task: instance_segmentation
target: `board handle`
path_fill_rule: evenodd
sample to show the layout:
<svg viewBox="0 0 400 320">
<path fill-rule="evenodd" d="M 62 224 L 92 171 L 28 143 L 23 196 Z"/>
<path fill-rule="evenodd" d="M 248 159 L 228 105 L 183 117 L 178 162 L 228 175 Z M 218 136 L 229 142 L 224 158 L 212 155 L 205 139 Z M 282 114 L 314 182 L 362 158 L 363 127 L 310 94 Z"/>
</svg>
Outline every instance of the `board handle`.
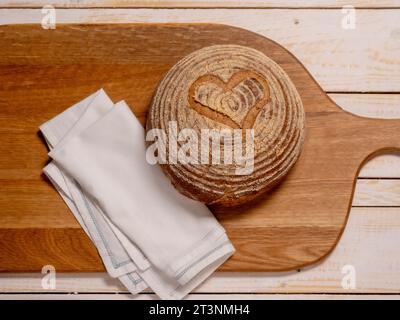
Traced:
<svg viewBox="0 0 400 320">
<path fill-rule="evenodd" d="M 357 120 L 358 128 L 358 133 L 365 136 L 363 140 L 366 142 L 365 146 L 367 150 L 372 156 L 388 152 L 400 152 L 400 119 L 380 119 L 362 118 L 358 118 L 363 120 Z"/>
</svg>

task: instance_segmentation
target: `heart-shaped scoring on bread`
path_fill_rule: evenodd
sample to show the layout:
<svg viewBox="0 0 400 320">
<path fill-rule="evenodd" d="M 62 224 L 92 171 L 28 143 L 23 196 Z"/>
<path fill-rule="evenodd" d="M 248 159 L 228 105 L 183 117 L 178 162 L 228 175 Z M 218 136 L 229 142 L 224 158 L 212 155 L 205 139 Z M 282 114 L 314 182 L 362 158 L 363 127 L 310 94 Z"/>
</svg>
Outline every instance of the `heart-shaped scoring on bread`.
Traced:
<svg viewBox="0 0 400 320">
<path fill-rule="evenodd" d="M 226 125 L 232 128 L 245 129 L 252 128 L 257 116 L 262 109 L 270 100 L 270 91 L 269 86 L 265 78 L 253 71 L 245 70 L 234 73 L 226 83 L 218 76 L 209 74 L 201 76 L 190 86 L 188 94 L 188 100 L 190 107 L 200 114 L 210 119 Z"/>
</svg>

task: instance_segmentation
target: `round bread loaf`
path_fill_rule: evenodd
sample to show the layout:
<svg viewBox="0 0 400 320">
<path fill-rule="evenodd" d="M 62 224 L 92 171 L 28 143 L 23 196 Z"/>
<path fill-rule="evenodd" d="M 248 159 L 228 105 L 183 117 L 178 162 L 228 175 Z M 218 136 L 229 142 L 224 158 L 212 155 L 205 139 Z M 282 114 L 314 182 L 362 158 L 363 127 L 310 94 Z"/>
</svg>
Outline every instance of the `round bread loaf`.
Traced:
<svg viewBox="0 0 400 320">
<path fill-rule="evenodd" d="M 171 68 L 160 83 L 154 96 L 148 115 L 146 128 L 148 141 L 156 135 L 158 143 L 155 154 L 165 173 L 171 180 L 176 189 L 187 196 L 205 203 L 232 206 L 242 204 L 273 188 L 283 179 L 300 155 L 305 133 L 305 114 L 300 97 L 294 85 L 281 67 L 261 52 L 251 48 L 235 45 L 218 45 L 203 48 L 188 55 Z M 152 128 L 166 132 L 165 137 L 158 134 L 148 135 Z"/>
</svg>

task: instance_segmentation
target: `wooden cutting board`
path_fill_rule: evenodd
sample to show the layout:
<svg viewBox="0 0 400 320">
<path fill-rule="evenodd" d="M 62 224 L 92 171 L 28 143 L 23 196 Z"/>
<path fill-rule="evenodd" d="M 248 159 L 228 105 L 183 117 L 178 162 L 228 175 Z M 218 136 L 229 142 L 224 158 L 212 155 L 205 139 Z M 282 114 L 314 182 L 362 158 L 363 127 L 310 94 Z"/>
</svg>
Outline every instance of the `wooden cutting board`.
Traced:
<svg viewBox="0 0 400 320">
<path fill-rule="evenodd" d="M 317 262 L 329 254 L 337 243 L 345 227 L 352 200 L 356 178 L 363 162 L 379 153 L 400 148 L 400 120 L 378 120 L 359 117 L 343 111 L 326 95 L 298 60 L 278 44 L 257 34 L 230 26 L 203 24 L 136 24 L 130 25 L 58 25 L 56 30 L 42 30 L 40 26 L 26 25 L 4 26 L 0 28 L 0 271 L 39 271 L 45 265 L 52 265 L 59 271 L 103 271 L 104 267 L 95 249 L 66 206 L 41 171 L 48 160 L 46 147 L 38 132 L 38 126 L 103 86 L 115 103 L 124 98 L 143 123 L 154 91 L 160 79 L 175 62 L 192 51 L 215 44 L 237 44 L 252 47 L 265 53 L 284 69 L 297 87 L 306 110 L 306 141 L 300 158 L 284 182 L 274 191 L 256 203 L 233 209 L 211 208 L 225 228 L 237 251 L 234 256 L 221 267 L 219 271 L 280 271 L 293 269 Z"/>
</svg>

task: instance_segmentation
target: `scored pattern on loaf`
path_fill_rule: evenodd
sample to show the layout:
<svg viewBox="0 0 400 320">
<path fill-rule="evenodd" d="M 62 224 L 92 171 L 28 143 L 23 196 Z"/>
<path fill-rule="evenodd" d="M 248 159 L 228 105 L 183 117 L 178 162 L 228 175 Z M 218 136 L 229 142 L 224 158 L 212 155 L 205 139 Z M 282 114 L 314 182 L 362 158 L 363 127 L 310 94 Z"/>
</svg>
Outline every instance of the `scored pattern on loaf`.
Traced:
<svg viewBox="0 0 400 320">
<path fill-rule="evenodd" d="M 264 78 L 254 72 L 246 71 L 240 71 L 232 75 L 233 76 L 225 83 L 220 77 L 213 75 L 206 75 L 199 78 L 193 83 L 189 89 L 188 96 L 189 105 L 197 112 L 207 117 L 212 120 L 221 122 L 226 125 L 232 128 L 241 128 L 239 129 L 253 128 L 254 122 L 258 114 L 268 101 L 269 103 L 270 95 L 268 84 Z"/>
<path fill-rule="evenodd" d="M 154 96 L 148 116 L 146 129 L 161 129 L 167 132 L 170 121 L 176 121 L 178 131 L 187 128 L 194 129 L 201 137 L 201 129 L 254 129 L 254 171 L 247 175 L 236 175 L 237 164 L 190 164 L 163 164 L 162 168 L 177 189 L 185 195 L 208 204 L 217 204 L 227 206 L 242 204 L 269 190 L 280 182 L 299 157 L 304 140 L 305 130 L 305 114 L 300 97 L 294 85 L 281 67 L 261 52 L 251 48 L 235 45 L 217 45 L 198 50 L 185 57 L 172 67 L 160 83 Z M 172 141 L 180 145 L 185 142 Z"/>
</svg>

